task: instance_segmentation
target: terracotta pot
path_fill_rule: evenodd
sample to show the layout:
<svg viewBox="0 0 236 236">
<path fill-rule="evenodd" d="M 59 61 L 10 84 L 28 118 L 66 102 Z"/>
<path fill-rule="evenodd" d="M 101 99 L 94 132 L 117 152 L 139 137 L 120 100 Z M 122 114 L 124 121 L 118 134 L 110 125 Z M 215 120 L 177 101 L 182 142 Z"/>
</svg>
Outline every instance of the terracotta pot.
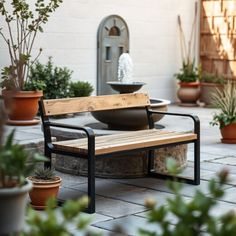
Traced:
<svg viewBox="0 0 236 236">
<path fill-rule="evenodd" d="M 180 106 L 181 105 L 186 106 L 194 106 L 198 105 L 196 103 L 199 98 L 200 94 L 200 90 L 199 83 L 197 82 L 186 83 L 184 82 L 180 82 L 179 85 L 180 86 L 178 90 L 177 95 L 181 102 Z"/>
<path fill-rule="evenodd" d="M 42 91 L 18 91 L 14 92 L 12 91 L 4 90 L 3 89 L 2 94 L 4 101 L 5 107 L 8 113 L 9 121 L 8 119 L 8 124 L 17 125 L 26 125 L 35 124 L 39 123 L 39 120 L 34 119 L 37 113 L 38 109 L 38 101 L 43 95 Z"/>
<path fill-rule="evenodd" d="M 39 210 L 43 210 L 46 206 L 46 203 L 49 198 L 53 197 L 57 197 L 58 192 L 61 184 L 61 178 L 57 176 L 56 175 L 55 180 L 51 180 L 47 181 L 39 180 L 35 178 L 32 176 L 28 177 L 28 178 L 33 184 L 33 188 L 29 193 L 30 198 L 32 207 Z"/>
<path fill-rule="evenodd" d="M 207 83 L 204 82 L 200 83 L 200 102 L 202 102 L 206 105 L 205 106 L 213 107 L 213 105 L 212 94 L 216 91 L 216 87 L 218 89 L 223 89 L 223 85 L 215 83 Z"/>
<path fill-rule="evenodd" d="M 224 143 L 232 144 L 236 144 L 236 123 L 231 123 L 233 124 L 230 124 L 220 129 L 222 137 L 221 142 Z"/>
</svg>

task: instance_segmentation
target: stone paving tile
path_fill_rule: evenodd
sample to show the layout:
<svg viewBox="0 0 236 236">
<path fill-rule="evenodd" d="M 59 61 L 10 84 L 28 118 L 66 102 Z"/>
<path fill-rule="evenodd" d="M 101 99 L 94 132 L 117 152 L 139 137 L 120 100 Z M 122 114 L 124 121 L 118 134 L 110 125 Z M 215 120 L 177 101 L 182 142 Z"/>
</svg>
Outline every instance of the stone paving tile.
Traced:
<svg viewBox="0 0 236 236">
<path fill-rule="evenodd" d="M 110 221 L 102 222 L 96 224 L 94 225 L 100 228 L 112 231 L 115 231 L 115 228 L 118 226 L 122 226 L 122 227 L 124 231 L 122 234 L 123 235 L 137 236 L 138 234 L 138 230 L 141 226 L 144 229 L 152 230 L 158 232 L 160 232 L 160 230 L 158 226 L 157 225 L 148 223 L 145 218 L 137 216 L 131 215 L 132 216 L 128 216 L 116 219 Z"/>
<path fill-rule="evenodd" d="M 96 195 L 96 213 L 115 218 L 128 215 L 133 214 L 144 211 L 146 207 L 139 205 L 119 200 L 106 197 L 104 197 Z M 86 193 L 82 192 L 76 189 L 66 188 L 61 188 L 58 197 L 58 199 L 77 199 L 83 195 Z"/>
<path fill-rule="evenodd" d="M 212 160 L 212 162 L 222 164 L 229 165 L 230 163 L 230 166 L 236 166 L 236 156 L 222 156 L 224 157 L 217 158 L 214 160 Z"/>
<path fill-rule="evenodd" d="M 225 190 L 225 195 L 222 199 L 222 200 L 236 204 L 236 194 L 235 187 L 232 187 L 232 188 Z M 236 210 L 236 205 L 235 208 Z"/>
<path fill-rule="evenodd" d="M 165 191 L 152 190 L 145 188 L 141 187 L 137 187 L 133 185 L 129 185 L 116 182 L 115 183 L 116 180 L 111 181 L 109 180 L 100 180 L 96 185 L 96 194 L 100 196 L 107 197 L 109 197 L 113 199 L 116 199 L 131 203 L 139 204 L 140 205 L 144 205 L 145 201 L 145 199 L 150 198 L 152 198 L 156 200 L 159 205 L 165 204 L 167 198 L 173 198 L 173 194 L 169 192 L 171 191 L 165 187 L 164 189 Z M 87 186 L 83 184 L 75 186 L 71 186 L 71 188 L 76 189 L 83 191 L 86 191 Z M 160 183 L 163 184 L 163 182 Z"/>
<path fill-rule="evenodd" d="M 59 175 L 62 179 L 62 187 L 68 187 L 84 183 L 87 183 L 87 177 L 74 175 L 71 175 L 57 171 L 56 170 L 56 175 Z"/>
<path fill-rule="evenodd" d="M 124 180 L 120 180 L 121 182 L 137 186 L 145 187 L 145 188 L 167 192 L 171 193 L 171 191 L 166 185 L 166 181 L 159 180 L 152 178 L 142 178 L 140 179 L 134 179 Z M 195 190 L 196 191 L 198 189 L 202 189 L 200 190 L 204 192 L 202 193 L 208 194 L 209 192 L 207 187 L 208 185 L 208 181 L 202 180 L 200 185 L 198 186 L 196 186 L 188 184 L 183 184 L 183 189 L 182 187 L 181 193 L 186 196 L 193 196 Z M 225 188 L 229 187 L 231 186 L 225 186 Z"/>
<path fill-rule="evenodd" d="M 120 234 L 115 234 L 112 232 L 108 230 L 102 229 L 98 228 L 100 227 L 89 226 L 87 232 L 92 233 L 101 233 L 102 235 L 103 236 L 123 236 Z M 85 233 L 80 231 L 80 230 L 74 228 L 73 230 L 73 228 L 69 231 L 71 232 L 73 236 L 83 236 L 87 235 Z"/>
</svg>

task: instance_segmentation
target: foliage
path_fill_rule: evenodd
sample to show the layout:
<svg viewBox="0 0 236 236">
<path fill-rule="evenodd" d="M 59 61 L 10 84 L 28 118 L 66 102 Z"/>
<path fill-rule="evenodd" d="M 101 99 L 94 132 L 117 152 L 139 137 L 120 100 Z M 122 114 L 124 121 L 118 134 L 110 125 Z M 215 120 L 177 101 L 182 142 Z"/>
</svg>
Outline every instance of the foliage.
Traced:
<svg viewBox="0 0 236 236">
<path fill-rule="evenodd" d="M 202 73 L 200 80 L 202 82 L 209 83 L 213 83 L 222 84 L 222 86 L 225 82 L 224 78 L 222 77 L 224 76 L 219 76 L 208 73 Z"/>
<path fill-rule="evenodd" d="M 197 2 L 195 2 L 195 9 L 194 18 L 192 24 L 190 37 L 186 45 L 186 40 L 184 32 L 182 26 L 181 16 L 179 14 L 178 17 L 178 25 L 180 37 L 181 59 L 182 57 L 182 68 L 181 68 L 179 73 L 175 74 L 176 79 L 177 79 L 181 82 L 196 82 L 198 78 L 198 72 L 194 65 L 195 63 L 196 43 L 197 20 L 197 11 L 198 7 L 197 6 Z"/>
<path fill-rule="evenodd" d="M 71 82 L 70 85 L 71 97 L 81 97 L 90 96 L 93 91 L 94 90 L 92 85 L 88 82 L 79 81 L 75 82 Z"/>
<path fill-rule="evenodd" d="M 235 82 L 232 82 L 228 81 L 228 82 L 224 87 L 222 90 L 216 89 L 215 93 L 212 94 L 213 104 L 215 107 L 220 109 L 220 113 L 216 114 L 214 114 L 213 119 L 214 120 L 210 123 L 213 125 L 219 125 L 221 129 L 225 126 L 236 122 L 236 86 Z"/>
<path fill-rule="evenodd" d="M 29 66 L 35 62 L 43 50 L 40 48 L 37 56 L 33 59 L 31 56 L 32 51 L 35 41 L 38 32 L 43 32 L 42 26 L 47 23 L 51 14 L 58 8 L 60 3 L 62 3 L 62 0 L 34 0 L 34 9 L 31 4 L 27 3 L 27 0 L 11 0 L 11 2 L 3 0 L 0 0 L 0 14 L 5 21 L 5 28 L 0 28 L 0 34 L 6 44 L 8 48 L 10 60 L 10 65 L 3 68 L 2 73 L 2 78 L 3 80 L 1 84 L 2 87 L 8 89 L 24 90 L 24 86 L 27 81 L 27 78 Z"/>
<path fill-rule="evenodd" d="M 157 207 L 155 202 L 151 199 L 146 202 L 146 205 L 150 210 L 148 214 L 148 221 L 153 224 L 157 224 L 160 228 L 160 232 L 156 232 L 148 229 L 140 229 L 140 235 L 145 236 L 192 236 L 209 235 L 215 236 L 232 235 L 236 235 L 236 216 L 233 211 L 220 215 L 222 216 L 217 217 L 212 214 L 212 208 L 217 206 L 217 200 L 223 197 L 224 193 L 223 188 L 228 179 L 228 171 L 224 170 L 217 174 L 217 179 L 212 179 L 208 184 L 209 196 L 199 190 L 196 191 L 193 197 L 190 201 L 186 201 L 181 194 L 181 183 L 169 182 L 169 186 L 174 194 L 174 198 L 167 199 L 167 205 Z M 170 214 L 175 218 L 176 222 L 174 222 L 169 218 Z"/>
<path fill-rule="evenodd" d="M 37 61 L 34 65 L 30 67 L 29 78 L 30 81 L 34 81 L 41 82 L 45 84 L 45 87 L 43 91 L 44 97 L 47 99 L 53 99 L 69 97 L 70 95 L 70 83 L 72 72 L 72 71 L 65 67 L 64 68 L 58 67 L 53 65 L 52 58 L 50 56 L 48 61 L 45 65 Z"/>
<path fill-rule="evenodd" d="M 37 168 L 34 172 L 33 178 L 34 177 L 38 179 L 45 180 L 50 180 L 54 179 L 55 175 L 55 173 L 53 169 L 45 168 L 45 170 L 42 166 L 41 168 Z"/>
<path fill-rule="evenodd" d="M 198 79 L 198 72 L 197 68 L 194 67 L 194 63 L 187 63 L 183 62 L 182 68 L 181 68 L 179 73 L 175 74 L 176 79 L 180 81 L 181 82 L 187 82 L 185 83 L 192 82 L 196 82 Z"/>
<path fill-rule="evenodd" d="M 25 176 L 28 176 L 34 168 L 37 162 L 42 161 L 46 161 L 48 160 L 44 157 L 43 157 L 38 154 L 34 154 L 33 157 L 29 158 L 29 154 L 24 148 L 22 145 L 16 144 L 13 143 L 14 131 L 14 129 L 8 136 L 6 141 L 5 144 L 1 145 L 0 148 L 0 188 L 7 187 L 20 186 L 24 184 L 25 182 Z"/>
<path fill-rule="evenodd" d="M 81 214 L 81 211 L 84 210 L 88 203 L 88 197 L 84 197 L 79 200 L 74 201 L 70 200 L 65 202 L 62 207 L 58 209 L 58 211 L 55 210 L 56 203 L 55 199 L 49 199 L 44 215 L 41 215 L 36 211 L 29 209 L 27 216 L 27 223 L 30 228 L 26 231 L 21 233 L 20 236 L 70 236 L 74 235 L 70 232 L 68 225 L 72 223 L 77 226 L 77 228 L 80 232 L 84 232 L 83 236 L 84 235 L 91 236 L 97 236 L 102 235 L 97 233 L 91 233 L 87 232 L 86 228 L 91 220 L 90 217 Z M 62 217 L 57 217 L 60 215 Z"/>
</svg>

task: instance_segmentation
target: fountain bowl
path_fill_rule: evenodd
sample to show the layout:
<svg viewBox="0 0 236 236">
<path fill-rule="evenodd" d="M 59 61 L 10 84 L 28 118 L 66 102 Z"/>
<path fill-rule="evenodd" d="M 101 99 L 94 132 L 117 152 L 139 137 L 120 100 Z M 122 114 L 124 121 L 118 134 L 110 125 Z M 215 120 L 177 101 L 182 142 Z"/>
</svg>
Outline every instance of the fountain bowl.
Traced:
<svg viewBox="0 0 236 236">
<path fill-rule="evenodd" d="M 106 83 L 109 85 L 110 85 L 112 89 L 119 92 L 120 93 L 132 93 L 139 90 L 144 85 L 146 84 L 143 82 L 128 82 L 114 81 L 110 81 Z"/>
<path fill-rule="evenodd" d="M 147 115 L 146 114 L 146 110 L 143 108 L 126 108 L 128 109 L 113 110 L 101 111 L 91 112 L 92 116 L 99 121 L 108 125 L 108 129 L 117 130 L 133 130 L 146 129 L 148 125 Z M 162 99 L 156 99 L 152 98 L 151 100 L 150 98 L 151 105 L 151 109 L 159 111 L 167 111 L 167 107 L 170 103 L 170 101 Z M 162 119 L 164 115 L 156 114 L 152 116 L 155 123 L 156 122 Z"/>
</svg>

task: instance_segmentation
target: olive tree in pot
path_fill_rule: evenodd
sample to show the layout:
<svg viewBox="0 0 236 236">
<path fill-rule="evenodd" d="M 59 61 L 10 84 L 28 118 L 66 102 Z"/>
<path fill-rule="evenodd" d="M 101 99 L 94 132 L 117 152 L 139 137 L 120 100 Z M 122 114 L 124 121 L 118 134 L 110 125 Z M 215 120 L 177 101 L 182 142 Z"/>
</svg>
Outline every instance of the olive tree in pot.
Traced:
<svg viewBox="0 0 236 236">
<path fill-rule="evenodd" d="M 235 82 L 229 81 L 227 83 L 222 90 L 216 89 L 216 92 L 212 94 L 213 103 L 215 107 L 220 109 L 219 113 L 214 114 L 213 119 L 214 120 L 210 123 L 213 125 L 219 125 L 222 137 L 221 141 L 224 143 L 235 144 L 236 142 L 236 86 Z"/>
<path fill-rule="evenodd" d="M 45 209 L 46 205 L 48 199 L 52 197 L 56 198 L 58 193 L 61 182 L 61 178 L 59 176 L 55 176 L 55 175 L 54 171 L 50 169 L 39 168 L 35 170 L 33 175 L 28 177 L 27 179 L 31 181 L 33 183 L 33 187 L 29 194 L 31 200 L 31 204 L 33 208 L 40 210 L 41 210 Z"/>
<path fill-rule="evenodd" d="M 33 155 L 33 157 L 29 158 L 29 154 L 24 150 L 23 146 L 13 143 L 14 131 L 12 131 L 7 138 L 6 142 L 4 144 L 0 144 L 0 210 L 1 214 L 0 221 L 0 235 L 9 235 L 20 231 L 23 228 L 25 209 L 28 191 L 32 188 L 32 184 L 24 178 L 29 174 L 36 164 L 37 161 L 46 161 L 47 159 L 37 154 Z"/>
<path fill-rule="evenodd" d="M 27 0 L 12 0 L 10 1 L 0 0 L 0 14 L 6 24 L 0 30 L 0 35 L 6 44 L 9 53 L 10 65 L 3 68 L 2 71 L 2 81 L 1 79 L 2 94 L 5 101 L 5 105 L 9 110 L 9 118 L 8 123 L 15 125 L 21 125 L 36 124 L 40 121 L 34 119 L 38 109 L 38 100 L 42 95 L 42 90 L 45 84 L 41 81 L 36 82 L 28 79 L 29 66 L 34 63 L 42 51 L 41 47 L 34 60 L 32 57 L 32 52 L 36 37 L 39 32 L 43 32 L 42 26 L 47 22 L 52 12 L 54 12 L 59 6 L 62 0 L 42 0 L 28 1 L 31 3 L 27 3 Z M 31 2 L 34 2 L 34 9 L 32 6 Z M 9 99 L 9 94 L 11 95 L 11 99 Z"/>
</svg>

